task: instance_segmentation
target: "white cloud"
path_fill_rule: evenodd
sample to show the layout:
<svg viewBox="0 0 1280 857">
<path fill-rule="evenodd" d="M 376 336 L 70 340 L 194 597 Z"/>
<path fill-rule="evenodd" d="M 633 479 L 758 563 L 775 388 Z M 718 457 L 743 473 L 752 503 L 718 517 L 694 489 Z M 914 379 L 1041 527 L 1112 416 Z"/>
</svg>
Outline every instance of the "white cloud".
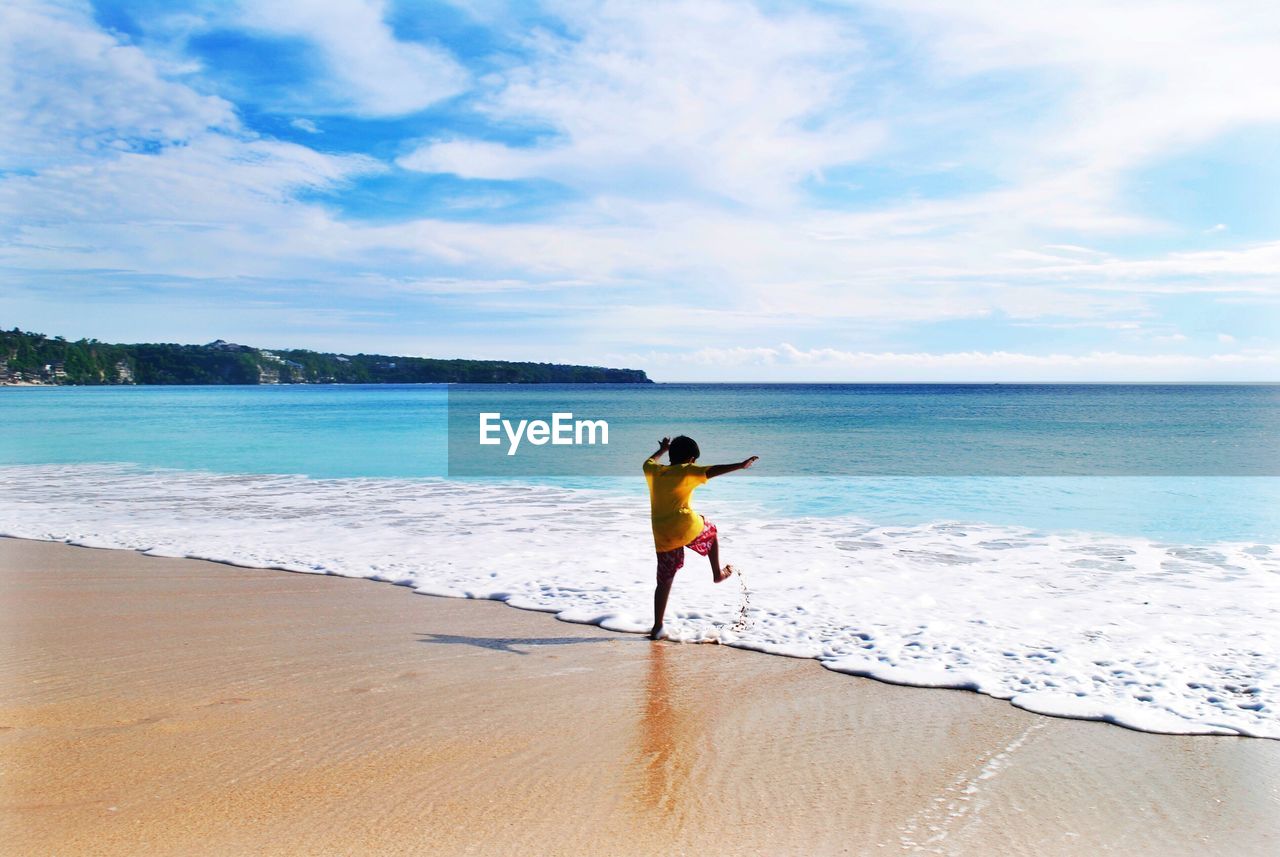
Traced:
<svg viewBox="0 0 1280 857">
<path fill-rule="evenodd" d="M 484 178 L 547 178 L 591 192 L 626 197 L 685 197 L 709 194 L 749 205 L 774 206 L 793 197 L 797 184 L 828 166 L 861 160 L 883 142 L 884 128 L 876 121 L 855 117 L 840 108 L 862 72 L 863 48 L 857 33 L 837 21 L 802 12 L 765 14 L 753 3 L 719 1 L 694 3 L 600 3 L 569 8 L 570 39 L 539 32 L 527 39 L 534 58 L 508 72 L 481 103 L 481 110 L 492 119 L 547 130 L 551 139 L 529 148 L 462 139 L 432 140 L 399 161 L 406 168 Z"/>
<path fill-rule="evenodd" d="M 456 140 L 432 143 L 397 159 L 397 163 L 407 169 L 430 173 L 449 173 L 465 178 L 478 178 L 502 180 L 549 177 L 565 171 L 567 164 L 560 151 L 518 149 L 501 144 L 475 141 Z"/>
<path fill-rule="evenodd" d="M 124 153 L 92 163 L 51 168 L 36 176 L 17 176 L 0 184 L 0 211 L 23 211 L 9 245 L 0 249 L 0 262 L 33 269 L 106 270 L 195 278 L 225 276 L 259 277 L 286 276 L 298 271 L 308 254 L 331 259 L 341 254 L 345 245 L 334 241 L 323 212 L 292 202 L 299 190 L 327 188 L 379 167 L 365 158 L 326 156 L 295 144 L 208 134 L 153 154 Z M 72 225 L 62 220 L 70 209 L 77 213 Z"/>
<path fill-rule="evenodd" d="M 1045 103 L 1041 120 L 972 129 L 1010 183 L 994 190 L 887 205 L 864 212 L 815 211 L 796 196 L 797 182 L 843 160 L 855 161 L 892 142 L 896 124 L 925 121 L 884 110 L 885 121 L 835 127 L 805 125 L 804 117 L 838 115 L 847 92 L 875 85 L 860 36 L 812 16 L 785 17 L 738 11 L 743 27 L 723 25 L 733 5 L 602 8 L 578 7 L 581 42 L 544 39 L 533 62 L 508 76 L 486 104 L 493 116 L 552 128 L 558 136 L 527 149 L 462 138 L 430 142 L 399 161 L 410 169 L 498 179 L 549 178 L 578 188 L 590 197 L 558 226 L 579 262 L 595 259 L 602 279 L 628 271 L 640 279 L 722 283 L 731 308 L 918 320 L 990 315 L 1092 317 L 1145 311 L 1144 294 L 1268 293 L 1280 271 L 1280 244 L 1123 257 L 1070 243 L 1044 244 L 1046 233 L 1089 233 L 1114 243 L 1115 236 L 1160 233 L 1167 225 L 1125 210 L 1116 191 L 1126 169 L 1159 152 L 1200 141 L 1239 125 L 1274 120 L 1280 107 L 1265 95 L 1276 75 L 1279 41 L 1270 27 L 1216 21 L 1216 7 L 1153 3 L 1113 13 L 1113 6 L 1040 3 L 1009 10 L 1008 4 L 915 2 L 884 17 L 912 31 L 943 92 L 967 76 L 1040 70 L 1058 76 L 1061 103 Z M 520 230 L 503 227 L 476 241 L 518 257 L 522 247 L 548 262 L 548 246 L 520 241 Z M 702 190 L 750 203 L 726 209 L 699 195 Z M 1211 90 L 1250 77 L 1224 103 Z M 762 141 L 756 156 L 731 157 L 745 140 Z M 791 146 L 786 134 L 801 126 L 810 145 Z M 767 94 L 774 85 L 784 96 L 776 115 Z M 734 124 L 757 108 L 764 118 L 760 123 Z M 792 160 L 775 157 L 774 148 L 798 152 Z M 863 145 L 848 145 L 848 135 L 861 133 Z M 957 102 L 948 116 L 962 115 L 967 106 Z M 756 52 L 760 41 L 783 46 Z M 590 278 L 583 268 L 560 273 Z"/>
<path fill-rule="evenodd" d="M 1114 183 L 1119 172 L 1157 155 L 1184 150 L 1230 130 L 1280 122 L 1280 101 L 1273 96 L 1280 87 L 1280 6 L 1263 0 L 1228 0 L 1198 3 L 1175 0 L 1143 0 L 1122 4 L 1099 0 L 1030 0 L 1015 4 L 994 0 L 955 3 L 942 0 L 872 0 L 917 34 L 927 52 L 924 57 L 942 78 L 993 73 L 1042 73 L 1063 95 L 1050 114 L 1015 133 L 1006 150 L 1010 166 L 1029 185 L 1055 175 L 1072 197 L 1107 208 L 1114 204 Z"/>
<path fill-rule="evenodd" d="M 387 4 L 381 0 L 260 0 L 240 7 L 236 20 L 243 25 L 269 33 L 306 38 L 321 51 L 329 72 L 329 105 L 323 102 L 311 104 L 313 111 L 329 110 L 367 116 L 395 116 L 414 112 L 463 91 L 468 82 L 468 74 L 443 48 L 398 40 L 386 22 Z"/>
<path fill-rule="evenodd" d="M 832 348 L 799 349 L 785 343 L 778 346 L 701 349 L 689 352 L 657 352 L 616 356 L 650 368 L 656 378 L 675 370 L 680 380 L 719 379 L 754 379 L 823 381 L 1107 381 L 1192 380 L 1220 378 L 1225 370 L 1240 380 L 1280 380 L 1280 351 L 1247 351 L 1197 355 L 1178 353 L 1132 353 L 1097 351 L 1081 354 L 1060 353 L 1040 354 L 1007 351 L 891 352 L 848 351 Z"/>
<path fill-rule="evenodd" d="M 290 121 L 291 126 L 310 134 L 315 134 L 320 133 L 320 129 L 314 121 L 306 118 L 296 118 Z"/>
<path fill-rule="evenodd" d="M 198 93 L 167 78 L 168 69 L 136 47 L 125 44 L 86 23 L 83 15 L 59 5 L 36 2 L 0 4 L 0 169 L 32 170 L 69 160 L 86 161 L 101 154 L 147 146 L 181 143 L 212 128 L 234 130 L 240 125 L 231 105 L 223 99 Z"/>
<path fill-rule="evenodd" d="M 86 11 L 28 3 L 2 9 L 6 99 L 0 106 L 0 148 L 5 166 L 18 171 L 0 180 L 1 263 L 28 270 L 110 270 L 151 275 L 213 276 L 230 269 L 238 275 L 260 276 L 287 271 L 296 261 L 290 252 L 307 253 L 306 242 L 297 242 L 291 252 L 274 244 L 282 223 L 301 233 L 324 214 L 295 203 L 299 191 L 329 188 L 382 166 L 365 157 L 326 155 L 299 145 L 258 137 L 245 131 L 230 104 L 222 99 L 201 95 L 169 77 L 172 70 L 96 28 Z"/>
</svg>

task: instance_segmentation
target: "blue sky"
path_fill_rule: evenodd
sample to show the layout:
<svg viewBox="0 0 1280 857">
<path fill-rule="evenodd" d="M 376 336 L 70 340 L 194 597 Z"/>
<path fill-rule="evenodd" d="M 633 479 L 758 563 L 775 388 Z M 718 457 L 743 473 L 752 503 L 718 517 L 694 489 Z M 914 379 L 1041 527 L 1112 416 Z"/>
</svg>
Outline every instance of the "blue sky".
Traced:
<svg viewBox="0 0 1280 857">
<path fill-rule="evenodd" d="M 1280 380 L 1280 6 L 1256 2 L 848 2 L 446 3 L 412 2 L 17 2 L 0 8 L 0 325 L 112 341 L 242 341 L 263 346 L 594 363 L 645 368 L 658 380 Z"/>
</svg>

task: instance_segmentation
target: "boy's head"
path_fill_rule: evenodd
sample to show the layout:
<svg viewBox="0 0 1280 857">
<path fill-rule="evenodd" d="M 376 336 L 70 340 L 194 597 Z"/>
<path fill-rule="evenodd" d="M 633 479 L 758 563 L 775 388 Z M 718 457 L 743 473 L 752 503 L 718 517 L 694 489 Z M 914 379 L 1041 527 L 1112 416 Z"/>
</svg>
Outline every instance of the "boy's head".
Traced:
<svg viewBox="0 0 1280 857">
<path fill-rule="evenodd" d="M 673 439 L 669 448 L 669 458 L 672 465 L 694 462 L 700 455 L 700 450 L 697 444 L 692 438 L 682 435 Z"/>
</svg>

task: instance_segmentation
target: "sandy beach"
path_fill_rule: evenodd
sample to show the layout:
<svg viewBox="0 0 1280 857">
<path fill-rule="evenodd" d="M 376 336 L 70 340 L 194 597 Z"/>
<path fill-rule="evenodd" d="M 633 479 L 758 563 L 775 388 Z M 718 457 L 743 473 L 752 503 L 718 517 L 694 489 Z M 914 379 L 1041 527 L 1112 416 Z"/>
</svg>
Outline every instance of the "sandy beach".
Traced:
<svg viewBox="0 0 1280 857">
<path fill-rule="evenodd" d="M 1045 718 L 975 694 L 892 686 L 830 673 L 817 664 L 708 646 L 658 644 L 488 602 L 432 598 L 384 584 L 6 539 L 0 541 L 3 782 L 0 851 L 6 854 L 880 854 L 1275 853 L 1280 847 L 1280 741 L 1150 735 L 1099 723 Z"/>
</svg>

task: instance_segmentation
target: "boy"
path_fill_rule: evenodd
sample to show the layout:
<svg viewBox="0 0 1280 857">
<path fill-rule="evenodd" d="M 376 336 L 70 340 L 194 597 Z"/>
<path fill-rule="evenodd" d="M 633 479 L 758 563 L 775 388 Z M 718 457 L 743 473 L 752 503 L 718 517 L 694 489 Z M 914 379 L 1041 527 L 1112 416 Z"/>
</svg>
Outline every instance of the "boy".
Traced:
<svg viewBox="0 0 1280 857">
<path fill-rule="evenodd" d="M 652 526 L 657 556 L 657 584 L 654 597 L 654 625 L 649 637 L 655 641 L 661 637 L 666 604 L 675 574 L 683 566 L 685 546 L 709 558 L 714 583 L 722 582 L 734 574 L 731 566 L 719 566 L 717 527 L 692 510 L 689 504 L 693 490 L 711 478 L 727 473 L 750 468 L 759 457 L 753 456 L 739 463 L 699 467 L 695 462 L 700 455 L 699 446 L 689 437 L 679 436 L 674 439 L 663 437 L 657 451 L 646 460 L 643 467 L 650 493 Z M 662 465 L 656 459 L 669 452 L 670 465 Z"/>
</svg>

